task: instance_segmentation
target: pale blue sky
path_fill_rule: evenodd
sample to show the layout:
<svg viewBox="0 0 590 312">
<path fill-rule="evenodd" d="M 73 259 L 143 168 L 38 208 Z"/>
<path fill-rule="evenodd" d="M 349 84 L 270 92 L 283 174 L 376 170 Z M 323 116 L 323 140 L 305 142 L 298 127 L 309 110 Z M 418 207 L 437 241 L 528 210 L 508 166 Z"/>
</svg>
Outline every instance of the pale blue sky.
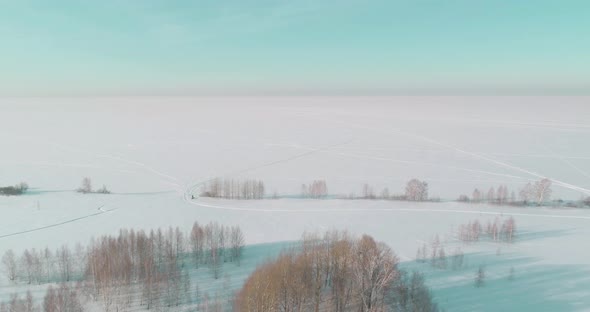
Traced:
<svg viewBox="0 0 590 312">
<path fill-rule="evenodd" d="M 100 0 L 0 0 L 0 96 L 93 95 L 298 94 L 506 94 L 590 94 L 590 1 L 546 0 L 323 0 L 206 0 Z"/>
</svg>

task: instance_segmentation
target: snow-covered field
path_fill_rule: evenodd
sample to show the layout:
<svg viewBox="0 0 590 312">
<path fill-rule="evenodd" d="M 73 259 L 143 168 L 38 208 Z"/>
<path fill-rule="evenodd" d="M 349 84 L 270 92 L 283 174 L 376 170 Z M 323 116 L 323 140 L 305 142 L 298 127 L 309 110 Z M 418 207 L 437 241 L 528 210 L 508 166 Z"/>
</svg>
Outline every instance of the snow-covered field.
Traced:
<svg viewBox="0 0 590 312">
<path fill-rule="evenodd" d="M 236 201 L 190 198 L 202 182 L 214 177 L 264 179 L 268 193 L 297 196 L 303 183 L 325 178 L 330 194 L 360 193 L 363 182 L 401 194 L 406 181 L 415 177 L 429 182 L 431 196 L 439 196 L 444 200 L 502 184 L 517 192 L 524 183 L 546 177 L 553 179 L 553 198 L 575 199 L 590 195 L 590 110 L 585 97 L 514 97 L 304 98 L 233 98 L 0 99 L 0 186 L 25 181 L 32 187 L 28 194 L 18 197 L 0 197 L 0 253 L 12 248 L 17 254 L 26 248 L 58 247 L 63 244 L 86 243 L 93 236 L 117 233 L 120 228 L 146 229 L 175 226 L 188 230 L 194 221 L 241 225 L 248 244 L 294 241 L 304 232 L 343 228 L 357 234 L 368 233 L 390 245 L 407 267 L 425 270 L 438 302 L 449 311 L 486 311 L 511 310 L 554 311 L 587 310 L 590 305 L 590 252 L 584 243 L 590 235 L 590 210 L 558 208 L 514 208 L 450 202 L 433 203 L 351 200 L 270 199 L 259 201 Z M 413 262 L 417 249 L 438 234 L 449 249 L 461 245 L 450 235 L 459 225 L 478 218 L 482 223 L 497 217 L 514 216 L 521 235 L 513 245 L 487 242 L 463 246 L 468 264 L 460 271 L 438 271 Z M 91 177 L 96 187 L 106 184 L 114 193 L 109 195 L 73 193 L 84 176 Z M 473 277 L 480 262 L 486 266 L 488 279 L 484 289 L 473 288 Z M 0 279 L 0 299 L 24 288 L 10 286 L 3 275 Z M 265 258 L 255 253 L 241 270 L 252 269 Z M 515 271 L 513 281 L 506 280 L 511 266 Z M 238 288 L 241 279 L 232 280 Z"/>
</svg>

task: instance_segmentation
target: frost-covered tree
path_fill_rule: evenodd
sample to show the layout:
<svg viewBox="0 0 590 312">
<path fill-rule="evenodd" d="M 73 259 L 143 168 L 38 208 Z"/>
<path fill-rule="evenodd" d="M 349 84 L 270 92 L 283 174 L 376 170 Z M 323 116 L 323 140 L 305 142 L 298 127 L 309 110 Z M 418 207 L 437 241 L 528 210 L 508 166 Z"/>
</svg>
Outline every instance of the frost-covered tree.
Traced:
<svg viewBox="0 0 590 312">
<path fill-rule="evenodd" d="M 537 205 L 540 205 L 545 202 L 550 200 L 551 195 L 552 191 L 551 187 L 552 181 L 546 178 L 545 178 L 535 182 L 535 183 L 533 187 L 533 191 L 535 202 L 536 200 Z"/>
<path fill-rule="evenodd" d="M 5 273 L 8 279 L 13 282 L 17 279 L 18 268 L 15 253 L 11 250 L 7 250 L 9 251 L 6 251 L 2 258 L 2 263 L 4 267 Z"/>
<path fill-rule="evenodd" d="M 417 201 L 424 201 L 428 199 L 428 186 L 427 182 L 416 179 L 412 179 L 406 183 L 405 196 L 406 200 Z"/>
</svg>

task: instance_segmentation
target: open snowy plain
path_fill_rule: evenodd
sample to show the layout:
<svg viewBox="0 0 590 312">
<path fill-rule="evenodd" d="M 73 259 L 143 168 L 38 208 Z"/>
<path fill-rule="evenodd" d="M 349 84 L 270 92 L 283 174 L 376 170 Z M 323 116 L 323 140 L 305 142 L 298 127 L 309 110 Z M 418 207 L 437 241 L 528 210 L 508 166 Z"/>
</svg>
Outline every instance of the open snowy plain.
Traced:
<svg viewBox="0 0 590 312">
<path fill-rule="evenodd" d="M 238 288 L 246 275 L 269 256 L 277 255 L 284 244 L 266 244 L 294 241 L 305 231 L 344 229 L 356 234 L 366 233 L 390 245 L 406 268 L 424 270 L 439 305 L 449 311 L 590 311 L 590 209 L 561 207 L 514 207 L 454 202 L 459 195 L 504 185 L 517 193 L 527 182 L 546 177 L 554 181 L 552 198 L 577 200 L 590 195 L 590 97 L 352 97 L 172 98 L 0 99 L 0 187 L 24 181 L 32 187 L 25 196 L 0 197 L 0 255 L 10 248 L 19 254 L 26 248 L 56 248 L 64 244 L 86 243 L 94 236 L 117 233 L 121 228 L 147 229 L 174 226 L 189 230 L 195 220 L 202 224 L 211 221 L 242 227 L 248 246 L 245 259 L 232 278 L 232 288 Z M 324 178 L 333 197 L 361 192 L 361 185 L 368 182 L 378 192 L 387 186 L 392 194 L 402 194 L 406 182 L 412 178 L 428 181 L 430 197 L 441 197 L 441 202 L 414 203 L 397 201 L 328 199 L 318 200 L 297 198 L 302 184 Z M 259 179 L 265 182 L 267 195 L 278 194 L 280 199 L 248 200 L 224 200 L 198 197 L 202 184 L 214 177 Z M 518 234 L 513 244 L 485 242 L 463 245 L 453 236 L 459 226 L 475 219 L 483 223 L 511 216 L 517 221 Z M 466 254 L 466 265 L 459 270 L 439 270 L 415 261 L 417 249 L 437 235 L 448 251 L 460 246 Z M 75 190 L 83 177 L 91 177 L 96 187 L 106 184 L 113 194 L 76 194 Z M 0 300 L 8 299 L 11 292 L 26 292 L 26 285 L 9 283 L 3 274 L 0 278 Z M 478 266 L 486 266 L 486 287 L 474 288 L 473 281 Z M 194 275 L 194 283 L 213 284 L 206 275 Z"/>
</svg>

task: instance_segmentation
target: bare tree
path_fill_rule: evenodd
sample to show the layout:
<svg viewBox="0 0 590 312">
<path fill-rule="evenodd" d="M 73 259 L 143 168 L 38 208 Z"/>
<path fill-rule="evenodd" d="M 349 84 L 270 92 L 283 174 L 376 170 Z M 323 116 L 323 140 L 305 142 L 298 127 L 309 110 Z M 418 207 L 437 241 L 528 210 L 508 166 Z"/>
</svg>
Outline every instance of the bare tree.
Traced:
<svg viewBox="0 0 590 312">
<path fill-rule="evenodd" d="M 462 248 L 457 247 L 453 253 L 451 259 L 451 266 L 453 270 L 455 270 L 460 269 L 463 265 L 464 255 L 462 250 L 460 249 Z"/>
<path fill-rule="evenodd" d="M 110 190 L 108 190 L 107 186 L 103 184 L 101 188 L 96 191 L 96 193 L 103 194 L 109 194 L 111 193 Z"/>
<path fill-rule="evenodd" d="M 416 179 L 413 179 L 408 182 L 406 186 L 405 193 L 406 200 L 417 201 L 424 201 L 428 199 L 428 186 L 427 182 Z"/>
<path fill-rule="evenodd" d="M 80 312 L 84 311 L 80 298 L 80 295 L 77 289 L 71 288 L 65 284 L 61 284 L 56 291 L 52 286 L 49 286 L 45 295 L 43 305 L 43 310 L 46 312 Z"/>
<path fill-rule="evenodd" d="M 314 180 L 310 186 L 309 185 L 309 189 L 307 193 L 309 197 L 317 199 L 324 198 L 328 195 L 328 191 L 326 181 L 324 180 Z"/>
<path fill-rule="evenodd" d="M 71 253 L 67 245 L 63 245 L 56 253 L 58 262 L 58 266 L 60 271 L 61 277 L 61 282 L 66 282 L 70 281 L 71 277 L 72 269 L 72 258 Z"/>
<path fill-rule="evenodd" d="M 388 292 L 387 299 L 388 306 L 391 308 L 386 311 L 415 312 L 413 311 L 428 312 L 439 312 L 438 306 L 434 303 L 430 291 L 425 285 L 423 275 L 417 272 L 414 272 L 410 275 L 404 271 L 400 271 L 400 277 L 392 282 Z"/>
<path fill-rule="evenodd" d="M 90 178 L 88 177 L 84 177 L 81 183 L 81 185 L 78 189 L 77 191 L 85 194 L 87 193 L 91 193 L 92 191 L 92 182 Z"/>
<path fill-rule="evenodd" d="M 443 247 L 441 247 L 439 251 L 437 266 L 442 269 L 446 269 L 447 267 L 447 260 L 445 251 Z"/>
<path fill-rule="evenodd" d="M 364 183 L 363 186 L 362 195 L 363 193 L 363 199 L 375 199 L 376 197 L 372 185 L 371 187 L 368 183 Z"/>
<path fill-rule="evenodd" d="M 472 196 L 472 200 L 475 202 L 480 202 L 482 200 L 482 196 L 480 191 L 476 188 L 477 189 L 474 189 Z"/>
<path fill-rule="evenodd" d="M 44 273 L 42 260 L 42 256 L 41 252 L 37 252 L 34 248 L 31 251 L 32 262 L 32 266 L 33 280 L 37 282 L 39 284 L 41 284 L 42 280 L 44 277 Z"/>
<path fill-rule="evenodd" d="M 550 179 L 545 178 L 536 182 L 535 183 L 533 187 L 534 197 L 536 202 L 539 206 L 543 203 L 549 200 L 550 200 L 551 194 L 552 193 L 551 186 L 552 183 Z"/>
<path fill-rule="evenodd" d="M 469 202 L 470 200 L 468 196 L 463 194 L 461 195 L 460 195 L 458 199 L 457 200 L 457 201 L 462 202 Z"/>
<path fill-rule="evenodd" d="M 26 279 L 27 283 L 29 284 L 33 283 L 34 269 L 34 260 L 31 252 L 27 249 L 26 248 L 21 257 L 20 262 L 22 270 L 20 271 L 24 272 Z"/>
<path fill-rule="evenodd" d="M 488 190 L 487 197 L 487 201 L 491 203 L 495 201 L 496 199 L 495 195 L 495 191 L 493 187 L 492 187 Z"/>
<path fill-rule="evenodd" d="M 195 222 L 192 228 L 190 238 L 190 242 L 191 250 L 193 257 L 195 265 L 198 269 L 199 264 L 203 261 L 204 239 L 205 234 L 203 229 L 199 226 L 198 222 Z"/>
<path fill-rule="evenodd" d="M 526 184 L 523 189 L 520 190 L 519 195 L 521 200 L 526 204 L 534 198 L 534 195 L 535 191 L 532 184 L 530 182 Z"/>
<path fill-rule="evenodd" d="M 55 263 L 53 260 L 53 255 L 51 251 L 48 247 L 46 247 L 43 252 L 42 258 L 43 266 L 43 271 L 45 275 L 45 280 L 46 282 L 50 282 L 52 277 L 55 273 Z"/>
<path fill-rule="evenodd" d="M 2 258 L 2 261 L 5 271 L 7 277 L 10 281 L 15 282 L 17 277 L 18 268 L 17 266 L 16 257 L 13 251 L 11 250 L 7 250 L 9 251 L 6 251 Z"/>
<path fill-rule="evenodd" d="M 483 266 L 481 265 L 480 265 L 476 273 L 475 280 L 475 287 L 479 288 L 480 287 L 484 286 L 485 278 L 485 270 Z"/>
<path fill-rule="evenodd" d="M 240 264 L 241 256 L 242 258 L 242 253 L 245 243 L 244 236 L 239 226 L 232 226 L 231 229 L 230 237 L 231 259 L 233 261 L 237 261 L 238 265 Z"/>
<path fill-rule="evenodd" d="M 506 220 L 503 223 L 501 231 L 503 235 L 505 241 L 509 242 L 513 242 L 516 232 L 516 223 L 513 217 L 511 217 Z"/>
</svg>

